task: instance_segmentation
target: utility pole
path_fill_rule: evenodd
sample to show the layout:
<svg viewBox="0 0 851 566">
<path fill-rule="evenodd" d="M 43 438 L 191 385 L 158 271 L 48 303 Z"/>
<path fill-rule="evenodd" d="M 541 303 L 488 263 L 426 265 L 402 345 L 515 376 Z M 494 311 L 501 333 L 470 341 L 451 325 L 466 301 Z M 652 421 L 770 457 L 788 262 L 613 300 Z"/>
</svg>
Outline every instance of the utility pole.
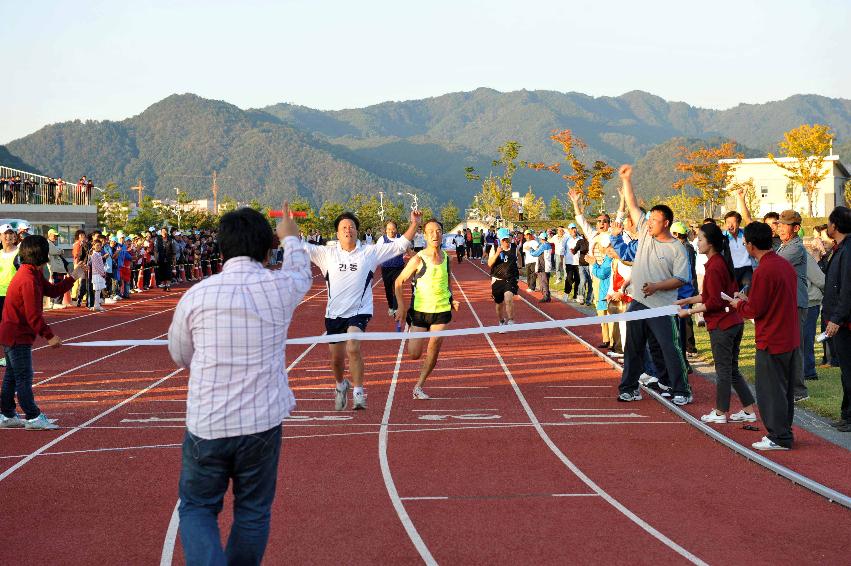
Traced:
<svg viewBox="0 0 851 566">
<path fill-rule="evenodd" d="M 218 171 L 214 170 L 212 176 L 212 181 L 213 203 L 213 215 L 218 214 L 217 199 L 218 191 L 217 176 L 217 172 Z"/>
<path fill-rule="evenodd" d="M 142 194 L 144 190 L 144 187 L 140 178 L 137 181 L 137 185 L 129 188 L 138 192 L 138 207 L 141 208 L 142 204 Z"/>
</svg>

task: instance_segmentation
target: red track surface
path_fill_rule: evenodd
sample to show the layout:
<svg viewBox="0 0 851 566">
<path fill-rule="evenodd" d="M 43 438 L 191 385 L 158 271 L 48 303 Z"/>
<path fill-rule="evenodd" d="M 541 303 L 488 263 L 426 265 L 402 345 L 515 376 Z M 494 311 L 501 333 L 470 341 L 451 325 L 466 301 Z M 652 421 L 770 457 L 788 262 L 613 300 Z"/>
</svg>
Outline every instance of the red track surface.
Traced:
<svg viewBox="0 0 851 566">
<path fill-rule="evenodd" d="M 409 398 L 420 364 L 398 356 L 399 342 L 371 342 L 364 346 L 369 410 L 333 412 L 326 346 L 287 348 L 291 383 L 300 401 L 286 427 L 267 563 L 420 563 L 426 555 L 441 563 L 749 563 L 848 563 L 847 544 L 851 513 L 743 459 L 686 424 L 653 400 L 629 404 L 615 403 L 618 372 L 557 329 L 533 333 L 511 333 L 483 336 L 447 338 L 438 366 L 425 388 L 434 398 L 426 403 Z M 4 557 L 52 564 L 159 562 L 176 502 L 187 373 L 176 371 L 163 347 L 38 350 L 34 355 L 37 402 L 64 427 L 55 433 L 0 429 L 0 495 L 6 509 L 14 509 L 16 535 L 4 537 Z M 66 311 L 49 314 L 56 333 L 67 340 L 154 338 L 165 334 L 179 293 L 146 293 L 97 316 Z M 850 493 L 848 453 L 799 431 L 797 450 L 770 457 L 833 488 Z M 462 289 L 455 290 L 462 303 L 452 327 L 469 327 L 496 323 L 486 277 L 472 264 L 454 268 Z M 290 336 L 321 335 L 324 300 L 319 277 L 300 308 Z M 379 285 L 371 331 L 394 329 Z M 710 386 L 697 381 L 693 415 L 705 412 L 715 396 Z M 566 305 L 551 303 L 542 309 L 556 319 L 580 316 Z M 517 322 L 544 320 L 541 314 L 519 301 Z M 760 436 L 732 426 L 723 430 L 746 445 Z M 578 334 L 598 340 L 597 327 L 583 327 Z M 179 541 L 174 550 L 174 562 L 182 562 Z"/>
</svg>

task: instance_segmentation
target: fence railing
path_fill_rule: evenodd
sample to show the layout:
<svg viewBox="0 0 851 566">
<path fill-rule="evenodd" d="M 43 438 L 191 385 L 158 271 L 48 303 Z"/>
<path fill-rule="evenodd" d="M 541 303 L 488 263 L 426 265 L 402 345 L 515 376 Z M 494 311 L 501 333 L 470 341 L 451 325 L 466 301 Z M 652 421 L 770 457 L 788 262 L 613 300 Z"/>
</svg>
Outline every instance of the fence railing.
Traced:
<svg viewBox="0 0 851 566">
<path fill-rule="evenodd" d="M 96 191 L 103 192 L 99 187 L 88 188 L 75 182 L 63 181 L 49 177 L 0 165 L 0 190 L 0 204 L 66 205 L 95 205 Z"/>
</svg>

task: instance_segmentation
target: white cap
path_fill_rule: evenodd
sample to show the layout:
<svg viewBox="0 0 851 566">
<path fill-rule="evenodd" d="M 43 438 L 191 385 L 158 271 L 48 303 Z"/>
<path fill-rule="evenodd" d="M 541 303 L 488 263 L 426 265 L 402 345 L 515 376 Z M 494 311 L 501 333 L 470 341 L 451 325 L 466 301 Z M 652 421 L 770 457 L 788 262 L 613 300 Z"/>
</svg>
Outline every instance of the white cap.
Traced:
<svg viewBox="0 0 851 566">
<path fill-rule="evenodd" d="M 156 230 L 154 226 L 150 226 L 148 230 L 150 232 L 155 232 Z"/>
<path fill-rule="evenodd" d="M 13 227 L 9 224 L 7 223 L 8 224 L 4 224 L 0 225 L 0 233 L 4 233 L 8 231 L 12 231 L 13 232 L 15 231 Z"/>
<path fill-rule="evenodd" d="M 30 229 L 30 225 L 26 222 L 22 222 L 18 223 L 18 230 L 21 231 L 25 231 Z"/>
</svg>

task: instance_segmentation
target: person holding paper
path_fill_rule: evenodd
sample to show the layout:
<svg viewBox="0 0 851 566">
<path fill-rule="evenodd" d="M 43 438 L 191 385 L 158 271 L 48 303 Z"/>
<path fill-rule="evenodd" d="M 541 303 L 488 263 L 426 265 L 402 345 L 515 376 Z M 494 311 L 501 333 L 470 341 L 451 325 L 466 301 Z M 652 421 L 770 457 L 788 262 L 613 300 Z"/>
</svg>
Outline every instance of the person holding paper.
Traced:
<svg viewBox="0 0 851 566">
<path fill-rule="evenodd" d="M 702 294 L 677 300 L 675 304 L 683 306 L 696 305 L 680 311 L 679 316 L 684 318 L 696 313 L 703 313 L 709 334 L 716 374 L 716 400 L 714 409 L 701 417 L 702 422 L 722 424 L 730 422 L 755 422 L 754 406 L 755 400 L 738 366 L 744 322 L 738 312 L 728 306 L 727 301 L 731 300 L 738 290 L 728 239 L 716 224 L 704 224 L 699 228 L 697 240 L 698 252 L 707 256 Z M 727 416 L 730 406 L 731 386 L 736 392 L 743 406 L 739 412 Z"/>
</svg>

